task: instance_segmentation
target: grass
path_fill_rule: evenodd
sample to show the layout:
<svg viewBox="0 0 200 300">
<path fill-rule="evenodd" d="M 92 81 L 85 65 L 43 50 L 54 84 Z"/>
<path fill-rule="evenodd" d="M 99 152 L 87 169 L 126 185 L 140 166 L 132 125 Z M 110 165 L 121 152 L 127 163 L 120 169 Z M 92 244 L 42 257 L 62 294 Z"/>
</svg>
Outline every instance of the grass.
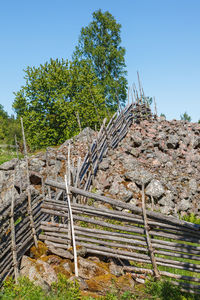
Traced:
<svg viewBox="0 0 200 300">
<path fill-rule="evenodd" d="M 8 148 L 0 148 L 0 164 L 4 164 L 3 163 L 17 157 L 17 155 L 16 151 L 12 148 L 6 147 Z M 22 158 L 22 154 L 20 152 L 19 157 L 20 158 Z"/>
<path fill-rule="evenodd" d="M 127 290 L 122 293 L 116 288 L 111 287 L 109 292 L 103 296 L 96 295 L 95 297 L 91 296 L 83 296 L 80 290 L 78 283 L 70 281 L 63 275 L 59 273 L 58 278 L 58 282 L 52 284 L 51 288 L 47 291 L 45 291 L 39 286 L 37 286 L 27 278 L 23 277 L 19 278 L 18 284 L 14 283 L 13 279 L 9 278 L 4 283 L 3 287 L 0 292 L 0 300 L 22 300 L 67 300 L 93 300 L 97 299 L 104 300 L 146 300 L 150 299 L 159 300 L 199 300 L 200 296 L 198 295 L 182 293 L 179 288 L 172 285 L 170 281 L 155 281 L 151 278 L 147 280 L 145 285 L 136 285 L 134 294 Z"/>
</svg>

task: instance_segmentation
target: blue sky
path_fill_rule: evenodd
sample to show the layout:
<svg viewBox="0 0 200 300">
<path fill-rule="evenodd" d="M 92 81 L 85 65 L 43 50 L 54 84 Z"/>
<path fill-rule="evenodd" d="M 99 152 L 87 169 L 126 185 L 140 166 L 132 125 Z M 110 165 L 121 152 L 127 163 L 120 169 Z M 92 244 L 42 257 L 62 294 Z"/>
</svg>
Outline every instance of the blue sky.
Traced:
<svg viewBox="0 0 200 300">
<path fill-rule="evenodd" d="M 92 12 L 100 8 L 104 11 L 108 10 L 122 26 L 121 36 L 123 45 L 126 49 L 126 61 L 129 86 L 137 81 L 137 69 L 140 74 L 146 96 L 155 96 L 159 114 L 164 113 L 168 119 L 180 119 L 180 115 L 186 111 L 192 117 L 192 121 L 200 120 L 200 7 L 200 0 L 103 0 L 99 1 L 91 0 L 76 0 L 72 1 L 62 0 L 28 0 L 9 0 L 5 1 L 0 0 L 0 87 L 0 103 L 9 114 L 13 113 L 12 106 L 14 99 L 13 91 L 17 92 L 25 82 L 23 69 L 29 66 L 37 66 L 46 62 L 51 58 L 65 58 L 70 59 L 80 33 L 81 27 L 86 26 L 92 21 Z"/>
</svg>

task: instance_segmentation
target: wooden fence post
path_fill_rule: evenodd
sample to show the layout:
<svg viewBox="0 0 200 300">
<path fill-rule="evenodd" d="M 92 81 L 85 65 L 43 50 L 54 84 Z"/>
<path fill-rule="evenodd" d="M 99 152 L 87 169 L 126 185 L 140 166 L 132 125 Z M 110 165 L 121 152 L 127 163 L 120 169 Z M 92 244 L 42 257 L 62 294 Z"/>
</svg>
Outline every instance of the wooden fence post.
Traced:
<svg viewBox="0 0 200 300">
<path fill-rule="evenodd" d="M 23 139 L 24 149 L 24 153 L 26 164 L 27 181 L 28 187 L 27 186 L 28 201 L 28 213 L 30 220 L 30 224 L 34 241 L 36 247 L 38 247 L 38 243 L 37 238 L 35 227 L 32 211 L 31 199 L 30 182 L 29 172 L 28 165 L 28 158 L 26 144 L 24 129 L 23 124 L 23 120 L 21 117 L 21 124 Z"/>
<path fill-rule="evenodd" d="M 14 177 L 13 179 L 13 186 L 12 190 L 11 207 L 10 220 L 11 236 L 11 248 L 12 250 L 13 260 L 14 274 L 16 283 L 18 283 L 19 272 L 18 268 L 17 253 L 16 242 L 15 235 L 15 231 L 14 214 L 15 201 L 14 196 Z"/>
<path fill-rule="evenodd" d="M 75 272 L 75 276 L 78 277 L 78 271 L 77 254 L 76 249 L 75 234 L 74 229 L 73 218 L 71 206 L 70 199 L 69 191 L 67 179 L 67 177 L 65 174 L 65 181 L 67 197 L 68 207 L 70 221 L 71 233 L 72 243 L 73 247 L 74 259 Z M 68 229 L 69 231 L 69 226 Z"/>
<path fill-rule="evenodd" d="M 15 143 L 17 155 L 17 163 L 19 175 L 20 185 L 20 195 L 22 192 L 22 179 L 20 165 L 19 154 L 19 150 L 18 152 L 19 147 L 17 142 L 17 138 L 15 134 Z"/>
<path fill-rule="evenodd" d="M 155 256 L 154 255 L 154 251 L 152 246 L 151 239 L 149 233 L 148 223 L 147 218 L 145 202 L 144 184 L 143 182 L 142 187 L 142 208 L 143 214 L 144 226 L 146 237 L 148 247 L 149 251 L 150 258 L 152 263 L 153 269 L 156 279 L 159 279 L 160 277 L 156 262 Z"/>
</svg>

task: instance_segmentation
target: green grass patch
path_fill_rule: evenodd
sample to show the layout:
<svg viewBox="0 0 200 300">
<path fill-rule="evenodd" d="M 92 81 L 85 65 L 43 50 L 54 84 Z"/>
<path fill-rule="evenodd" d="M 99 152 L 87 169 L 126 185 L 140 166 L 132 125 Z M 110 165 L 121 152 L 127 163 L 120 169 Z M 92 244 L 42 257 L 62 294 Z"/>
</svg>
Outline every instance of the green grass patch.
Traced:
<svg viewBox="0 0 200 300">
<path fill-rule="evenodd" d="M 0 148 L 0 164 L 4 164 L 3 163 L 10 160 L 14 158 L 17 158 L 17 154 L 15 150 L 13 148 L 9 148 L 10 147 L 6 148 Z M 23 156 L 20 152 L 19 157 L 20 158 L 24 157 Z"/>
</svg>

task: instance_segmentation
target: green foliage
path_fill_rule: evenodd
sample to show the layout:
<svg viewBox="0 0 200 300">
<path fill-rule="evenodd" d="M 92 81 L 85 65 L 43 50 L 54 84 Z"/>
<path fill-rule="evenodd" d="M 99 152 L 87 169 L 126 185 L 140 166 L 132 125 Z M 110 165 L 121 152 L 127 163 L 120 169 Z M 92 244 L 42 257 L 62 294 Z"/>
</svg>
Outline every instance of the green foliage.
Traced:
<svg viewBox="0 0 200 300">
<path fill-rule="evenodd" d="M 181 120 L 182 120 L 186 121 L 191 122 L 191 118 L 187 113 L 186 111 L 184 114 L 180 115 Z"/>
<path fill-rule="evenodd" d="M 160 116 L 161 117 L 165 117 L 166 118 L 165 114 L 161 113 Z"/>
<path fill-rule="evenodd" d="M 78 111 L 82 127 L 90 126 L 92 128 L 99 124 L 98 117 L 96 111 L 98 111 L 101 118 L 105 118 L 106 112 L 105 105 L 100 86 L 90 64 L 86 61 L 68 63 L 68 61 L 55 59 L 57 60 L 52 59 L 39 67 L 28 67 L 25 71 L 26 86 L 22 86 L 21 90 L 15 93 L 15 99 L 13 106 L 18 117 L 23 117 L 24 125 L 28 144 L 33 150 L 51 145 L 58 145 L 79 132 L 79 129 L 76 114 Z"/>
<path fill-rule="evenodd" d="M 45 294 L 41 287 L 34 285 L 29 279 L 25 277 L 21 277 L 18 284 L 15 284 L 13 280 L 11 278 L 4 282 L 3 289 L 1 292 L 0 297 L 1 300 L 21 299 L 26 300 L 35 300 L 42 299 L 40 300 L 46 299 Z"/>
<path fill-rule="evenodd" d="M 18 284 L 15 284 L 13 279 L 9 278 L 5 281 L 3 287 L 0 292 L 0 299 L 3 300 L 22 300 L 20 299 L 27 300 L 90 300 L 97 299 L 90 296 L 81 296 L 79 285 L 76 281 L 74 282 L 70 281 L 63 275 L 59 273 L 57 282 L 52 284 L 50 291 L 44 291 L 41 287 L 37 286 L 26 277 L 20 277 Z M 148 300 L 146 299 L 169 300 L 196 300 L 200 299 L 199 295 L 188 294 L 181 292 L 179 287 L 172 285 L 169 280 L 164 280 L 154 281 L 152 277 L 150 280 L 146 281 L 145 287 L 136 287 L 135 293 L 131 293 L 130 291 L 126 291 L 121 294 L 117 289 L 112 289 L 104 296 L 102 296 L 98 299 L 105 300 L 132 300 L 141 299 Z"/>
<path fill-rule="evenodd" d="M 104 13 L 100 10 L 93 13 L 93 20 L 88 27 L 82 28 L 78 45 L 74 53 L 72 63 L 65 60 L 52 59 L 39 67 L 27 67 L 25 70 L 25 84 L 15 95 L 13 106 L 18 118 L 23 117 L 24 126 L 27 140 L 29 147 L 33 150 L 60 144 L 80 132 L 77 120 L 77 115 L 79 115 L 82 129 L 87 126 L 93 128 L 98 127 L 104 117 L 109 116 L 117 109 L 119 103 L 124 104 L 126 99 L 127 81 L 125 77 L 126 73 L 125 68 L 125 50 L 121 45 L 120 30 L 121 26 L 109 12 Z M 0 108 L 0 117 L 1 115 L 1 106 Z"/>
<path fill-rule="evenodd" d="M 79 300 L 81 299 L 81 295 L 79 287 L 79 285 L 76 281 L 74 282 L 69 281 L 64 275 L 60 274 L 58 276 L 58 281 L 57 283 L 53 283 L 51 287 L 52 287 L 51 295 L 55 297 L 55 299 L 64 300 Z"/>
<path fill-rule="evenodd" d="M 115 110 L 119 100 L 123 105 L 126 99 L 127 84 L 125 67 L 126 67 L 124 58 L 126 49 L 120 46 L 121 42 L 120 32 L 121 26 L 108 11 L 103 13 L 100 9 L 93 13 L 93 21 L 87 26 L 82 28 L 78 44 L 73 56 L 75 59 L 80 61 L 84 59 L 91 61 L 93 67 L 96 75 L 103 88 L 103 94 L 106 100 L 106 104 L 110 107 Z"/>
<path fill-rule="evenodd" d="M 200 218 L 194 215 L 196 214 L 192 213 L 191 214 L 183 216 L 182 219 L 185 221 L 200 225 Z"/>
<path fill-rule="evenodd" d="M 41 287 L 37 286 L 26 277 L 19 277 L 19 283 L 15 284 L 11 278 L 4 282 L 3 289 L 1 290 L 0 297 L 1 300 L 23 299 L 24 300 L 54 300 L 52 299 L 59 300 L 80 300 L 81 296 L 79 287 L 78 283 L 69 281 L 64 275 L 60 274 L 58 276 L 58 282 L 52 284 L 51 290 L 49 292 L 45 292 Z"/>
<path fill-rule="evenodd" d="M 9 116 L 4 110 L 3 106 L 1 104 L 0 107 L 0 144 L 11 144 L 13 145 L 15 143 L 14 138 L 15 134 L 19 140 L 21 136 L 20 126 L 18 120 L 15 119 L 14 116 Z"/>
<path fill-rule="evenodd" d="M 180 300 L 198 300 L 200 296 L 192 294 L 188 294 L 181 292 L 179 287 L 174 285 L 169 281 L 171 280 L 165 280 L 153 281 L 153 279 L 152 279 L 146 282 L 146 291 L 150 296 L 151 294 L 150 299 L 163 300 L 175 300 L 173 299 Z"/>
<path fill-rule="evenodd" d="M 1 148 L 0 146 L 0 164 L 1 164 L 12 159 L 17 157 L 17 155 L 16 151 L 13 150 L 13 148 L 10 148 L 9 146 L 5 148 Z M 22 158 L 22 154 L 19 154 L 19 158 Z"/>
</svg>

